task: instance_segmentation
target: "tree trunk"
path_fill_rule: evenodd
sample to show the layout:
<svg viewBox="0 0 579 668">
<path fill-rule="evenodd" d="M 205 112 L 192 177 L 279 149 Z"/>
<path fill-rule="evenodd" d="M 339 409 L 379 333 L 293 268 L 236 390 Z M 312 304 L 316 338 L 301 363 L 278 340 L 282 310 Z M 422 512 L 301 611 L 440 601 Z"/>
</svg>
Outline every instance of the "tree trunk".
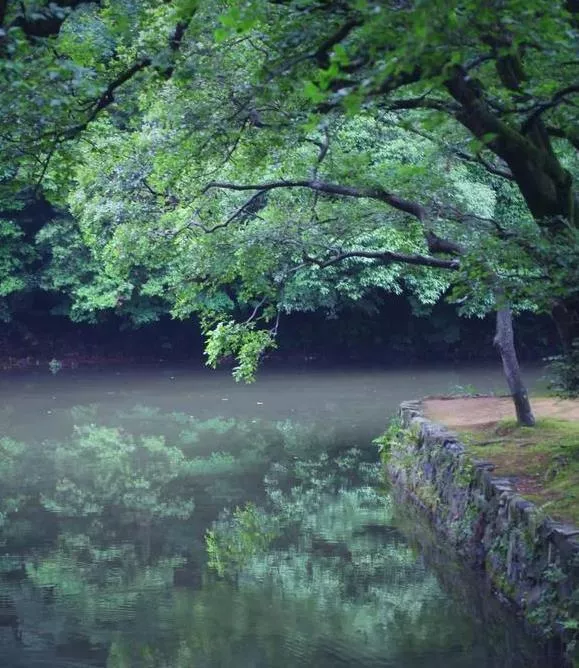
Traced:
<svg viewBox="0 0 579 668">
<path fill-rule="evenodd" d="M 505 307 L 497 309 L 496 318 L 496 331 L 494 343 L 500 354 L 504 371 L 515 407 L 518 425 L 535 426 L 535 418 L 530 403 L 527 391 L 522 379 L 514 342 L 512 315 L 510 308 Z"/>
</svg>

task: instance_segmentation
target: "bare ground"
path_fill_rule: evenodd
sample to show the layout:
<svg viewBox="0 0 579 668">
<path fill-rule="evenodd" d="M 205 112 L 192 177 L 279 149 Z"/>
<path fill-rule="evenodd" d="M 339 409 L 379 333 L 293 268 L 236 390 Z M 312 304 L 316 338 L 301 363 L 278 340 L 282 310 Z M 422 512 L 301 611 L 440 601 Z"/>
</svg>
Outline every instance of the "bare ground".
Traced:
<svg viewBox="0 0 579 668">
<path fill-rule="evenodd" d="M 443 423 L 448 427 L 463 430 L 474 430 L 490 427 L 502 419 L 515 417 L 513 404 L 510 397 L 480 397 L 462 398 L 439 398 L 427 399 L 422 403 L 425 416 L 435 421 Z M 569 420 L 579 420 L 579 400 L 575 400 L 551 398 L 536 398 L 531 401 L 536 418 L 552 417 Z"/>
</svg>

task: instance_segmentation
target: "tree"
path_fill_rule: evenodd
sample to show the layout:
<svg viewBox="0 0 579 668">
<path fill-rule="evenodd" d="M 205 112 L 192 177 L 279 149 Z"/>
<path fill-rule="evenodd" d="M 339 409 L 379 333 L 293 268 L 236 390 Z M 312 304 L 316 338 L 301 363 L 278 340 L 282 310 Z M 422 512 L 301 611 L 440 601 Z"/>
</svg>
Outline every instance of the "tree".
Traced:
<svg viewBox="0 0 579 668">
<path fill-rule="evenodd" d="M 531 243 L 523 234 L 510 234 L 496 221 L 494 235 L 503 241 L 514 241 L 545 271 L 560 263 L 558 245 L 576 257 L 576 235 L 572 232 L 579 222 L 574 178 L 564 164 L 570 150 L 578 146 L 573 109 L 579 90 L 571 69 L 578 64 L 567 59 L 567 50 L 577 36 L 576 3 L 549 5 L 545 3 L 492 3 L 482 8 L 475 2 L 401 4 L 385 5 L 371 2 L 328 4 L 284 2 L 281 35 L 277 32 L 278 53 L 267 58 L 266 71 L 294 82 L 304 82 L 307 95 L 319 114 L 329 114 L 338 106 L 354 109 L 399 111 L 406 122 L 415 123 L 415 109 L 450 118 L 473 138 L 474 156 L 459 148 L 456 153 L 463 159 L 479 162 L 487 171 L 516 183 L 536 226 Z M 433 236 L 428 227 L 429 207 L 384 188 L 360 189 L 309 179 L 253 184 L 253 190 L 287 187 L 302 187 L 337 195 L 375 198 L 418 219 L 423 225 L 430 253 L 464 254 L 456 241 Z M 566 354 L 571 354 L 579 329 L 579 312 L 574 288 L 561 295 L 561 284 L 551 284 L 543 296 L 543 307 L 551 309 Z M 244 15 L 232 9 L 223 21 L 226 30 L 233 25 L 237 31 L 262 27 L 271 10 L 267 3 L 253 2 Z M 433 264 L 433 258 L 403 258 L 384 251 L 374 255 L 379 260 Z M 497 338 L 502 353 L 511 337 L 502 336 L 502 324 L 509 310 L 499 309 Z M 307 26 L 298 40 L 293 31 L 299 15 L 307 15 Z M 325 263 L 353 256 L 351 251 L 336 254 Z M 217 183 L 217 187 L 245 189 L 245 184 Z M 507 366 L 514 353 L 512 346 L 502 362 Z M 516 366 L 510 365 L 509 377 L 516 373 Z M 567 143 L 563 147 L 555 145 L 559 139 Z M 538 249 L 547 243 L 547 253 Z"/>
<path fill-rule="evenodd" d="M 48 38 L 26 33 L 26 11 L 13 8 L 9 22 L 27 57 L 15 54 L 12 85 L 19 86 L 25 67 L 50 73 L 56 65 L 50 54 L 58 47 L 57 66 L 84 67 L 80 85 L 62 89 L 63 115 L 50 111 L 48 119 L 59 127 L 57 142 L 17 125 L 18 107 L 9 111 L 7 147 L 34 145 L 44 157 L 41 164 L 30 163 L 29 152 L 12 153 L 26 184 L 32 178 L 23 166 L 35 165 L 39 185 L 67 197 L 108 295 L 103 301 L 84 291 L 86 312 L 131 302 L 136 295 L 167 305 L 178 318 L 200 312 L 207 333 L 210 362 L 229 352 L 240 355 L 239 376 L 250 377 L 262 350 L 272 344 L 281 312 L 299 308 L 337 308 L 342 301 L 364 298 L 370 286 L 415 292 L 423 303 L 432 303 L 448 289 L 464 313 L 482 314 L 490 310 L 544 309 L 554 314 L 565 352 L 571 350 L 577 327 L 575 182 L 577 137 L 573 122 L 577 89 L 569 56 L 577 32 L 575 4 L 522 3 L 518 0 L 481 6 L 470 0 L 448 3 L 276 1 L 174 3 L 134 5 L 120 0 L 103 9 L 79 2 Z M 75 181 L 63 189 L 64 163 Z M 43 119 L 48 106 L 43 98 L 37 103 Z"/>
<path fill-rule="evenodd" d="M 184 315 L 193 307 L 210 313 L 208 329 L 242 301 L 249 307 L 247 328 L 222 324 L 211 337 L 209 352 L 213 360 L 224 352 L 242 352 L 254 360 L 270 337 L 252 327 L 259 315 L 275 319 L 296 282 L 293 275 L 313 264 L 325 269 L 344 262 L 347 273 L 368 263 L 375 278 L 380 274 L 375 264 L 423 266 L 462 272 L 462 285 L 485 284 L 483 301 L 490 305 L 497 268 L 475 261 L 482 252 L 481 239 L 489 243 L 500 239 L 500 252 L 514 266 L 509 279 L 521 292 L 523 276 L 529 277 L 534 264 L 527 250 L 525 260 L 513 263 L 512 250 L 517 234 L 531 223 L 530 217 L 508 224 L 493 217 L 499 192 L 509 203 L 510 212 L 523 209 L 507 166 L 491 163 L 481 154 L 467 152 L 468 136 L 456 128 L 424 130 L 425 116 L 415 103 L 407 114 L 402 112 L 399 98 L 389 111 L 372 102 L 346 118 L 332 100 L 333 78 L 327 79 L 323 93 L 319 80 L 306 79 L 306 96 L 302 89 L 304 73 L 294 78 L 269 76 L 267 90 L 263 90 L 264 68 L 271 69 L 272 53 L 254 40 L 265 42 L 264 25 L 278 37 L 293 24 L 268 3 L 253 3 L 254 17 L 233 13 L 222 15 L 218 39 L 227 38 L 227 25 L 247 34 L 215 46 L 212 33 L 199 27 L 213 23 L 222 7 L 201 9 L 190 28 L 199 37 L 187 58 L 198 66 L 193 74 L 186 57 L 170 82 L 143 106 L 144 116 L 139 139 L 99 123 L 99 145 L 83 159 L 89 163 L 113 144 L 132 156 L 128 161 L 116 154 L 104 189 L 93 191 L 87 200 L 83 181 L 86 177 L 93 187 L 99 176 L 88 167 L 72 204 L 93 238 L 108 238 L 103 263 L 118 264 L 129 241 L 134 249 L 123 279 L 134 285 L 135 264 L 145 263 L 151 276 L 151 238 L 140 238 L 139 260 L 135 258 L 135 241 L 146 219 L 155 218 L 157 246 L 170 247 L 178 231 L 180 252 L 197 245 L 197 257 L 187 256 L 186 267 L 176 258 L 161 257 L 154 270 L 167 274 L 166 265 L 180 266 L 170 280 L 173 290 L 184 273 L 188 284 L 174 299 L 177 314 Z M 279 207 L 285 222 L 268 219 L 270 261 L 244 254 L 243 261 L 263 270 L 260 279 L 222 255 L 216 266 L 217 246 L 206 240 L 182 241 L 187 236 L 215 234 L 223 248 L 224 236 L 240 255 L 239 245 L 251 241 L 254 230 L 247 221 L 257 215 L 263 218 L 274 205 Z M 343 210 L 343 198 L 370 205 L 360 215 L 378 216 L 376 205 L 393 208 L 398 214 L 383 213 L 378 225 L 362 224 L 354 207 L 348 207 L 350 225 L 320 219 L 333 198 Z M 223 179 L 208 181 L 209 173 L 225 176 L 241 172 L 256 176 L 275 175 L 279 178 L 247 184 Z M 464 186 L 469 182 L 486 189 L 487 207 L 468 200 Z M 417 284 L 415 272 L 403 278 L 399 267 L 389 274 L 390 288 L 398 281 Z M 224 188 L 237 192 L 249 191 L 249 198 L 229 198 L 233 208 L 226 212 L 227 197 L 215 192 Z M 301 228 L 288 234 L 287 213 L 301 210 Z M 397 141 L 406 155 L 396 163 L 385 147 Z M 111 212 L 100 206 L 105 190 L 107 205 L 117 201 L 117 222 L 111 224 Z M 167 293 L 167 280 L 146 281 L 148 290 Z M 276 22 L 256 19 L 259 8 L 278 13 Z M 292 249 L 282 258 L 270 247 L 281 243 Z M 299 144 L 287 160 L 279 157 L 291 144 Z M 284 57 L 287 38 L 275 40 Z M 194 196 L 204 187 L 205 198 L 200 205 Z M 343 54 L 338 70 L 343 71 L 350 59 Z M 438 295 L 450 280 L 438 278 Z M 318 58 L 314 63 L 314 73 L 326 72 L 321 66 Z M 199 259 L 199 252 L 211 258 L 209 267 Z M 408 157 L 410 143 L 421 156 Z M 122 184 L 110 185 L 112 171 Z M 425 296 L 426 273 L 419 282 Z M 310 220 L 306 229 L 303 219 L 307 210 Z M 340 36 L 345 40 L 358 24 Z M 385 238 L 384 222 L 392 227 Z M 351 105 L 353 92 L 343 96 Z M 244 286 L 242 293 L 235 289 L 235 282 Z M 315 123 L 306 121 L 313 110 Z M 353 67 L 356 74 L 369 67 Z M 191 78 L 200 86 L 192 91 Z M 293 194 L 298 189 L 314 194 Z M 511 299 L 521 304 L 521 294 Z M 284 200 L 283 190 L 293 191 Z M 106 229 L 95 223 L 106 220 Z M 376 150 L 377 137 L 383 151 Z M 391 234 L 397 226 L 398 240 Z M 404 244 L 414 252 L 403 252 Z"/>
<path fill-rule="evenodd" d="M 184 32 L 195 10 L 195 1 L 176 0 L 159 4 L 153 1 L 114 0 L 104 3 L 93 0 L 4 0 L 0 6 L 0 234 L 4 239 L 0 270 L 0 319 L 9 321 L 20 296 L 39 290 L 49 291 L 59 297 L 57 309 L 69 313 L 74 320 L 83 316 L 82 295 L 87 292 L 111 303 L 110 288 L 105 278 L 100 281 L 91 270 L 90 253 L 75 230 L 74 221 L 57 220 L 48 234 L 42 229 L 45 222 L 61 212 L 74 171 L 76 143 L 85 141 L 84 131 L 101 115 L 121 100 L 125 113 L 117 115 L 117 125 L 126 124 L 140 90 L 151 81 L 170 79 Z M 154 310 L 159 306 L 145 301 L 140 312 L 143 321 L 147 320 L 146 309 Z M 78 295 L 68 307 L 68 294 Z M 74 257 L 72 246 L 79 252 Z"/>
<path fill-rule="evenodd" d="M 460 145 L 455 152 L 462 160 L 478 161 L 487 171 L 515 183 L 534 221 L 531 240 L 524 233 L 510 234 L 497 221 L 493 232 L 497 240 L 513 242 L 547 273 L 577 253 L 576 230 L 578 223 L 575 181 L 568 165 L 578 145 L 573 113 L 579 89 L 572 68 L 578 64 L 568 59 L 568 49 L 577 37 L 576 3 L 490 3 L 482 9 L 478 2 L 396 4 L 386 7 L 382 3 L 352 2 L 339 4 L 283 3 L 285 24 L 277 34 L 276 44 L 282 45 L 276 54 L 269 54 L 265 68 L 286 81 L 305 84 L 306 93 L 319 115 L 332 113 L 338 106 L 375 111 L 387 109 L 401 113 L 406 123 L 416 123 L 415 109 L 424 113 L 418 120 L 423 127 L 428 116 L 443 116 L 467 132 L 475 154 L 466 152 Z M 254 184 L 268 189 L 273 187 L 304 187 L 335 194 L 381 198 L 381 200 L 425 223 L 425 234 L 430 252 L 461 253 L 455 242 L 431 237 L 428 228 L 429 209 L 418 201 L 400 197 L 390 189 L 342 189 L 335 183 L 319 183 L 317 180 Z M 552 311 L 565 353 L 570 356 L 579 333 L 579 312 L 575 288 L 562 292 L 560 282 L 552 281 L 542 295 L 542 306 Z M 238 23 L 231 21 L 239 33 L 240 26 L 250 24 L 263 30 L 264 17 L 272 15 L 267 3 L 254 2 Z M 431 258 L 397 258 L 386 252 L 375 256 L 391 263 L 391 260 L 432 264 Z M 308 16 L 305 28 L 297 40 L 292 29 L 301 16 Z M 219 187 L 244 188 L 244 184 L 220 183 Z M 238 14 L 233 8 L 224 23 L 227 30 L 230 20 Z M 327 262 L 351 256 L 351 253 L 338 253 Z"/>
</svg>

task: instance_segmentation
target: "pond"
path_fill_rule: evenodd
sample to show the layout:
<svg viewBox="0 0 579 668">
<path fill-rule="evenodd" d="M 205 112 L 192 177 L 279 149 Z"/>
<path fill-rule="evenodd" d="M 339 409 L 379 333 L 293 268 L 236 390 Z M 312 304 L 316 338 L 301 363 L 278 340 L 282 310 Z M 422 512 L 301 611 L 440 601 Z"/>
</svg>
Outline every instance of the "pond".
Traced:
<svg viewBox="0 0 579 668">
<path fill-rule="evenodd" d="M 425 394 L 447 392 L 474 385 L 477 391 L 503 390 L 499 369 L 313 370 L 265 371 L 252 386 L 237 386 L 226 373 L 184 368 L 150 367 L 101 371 L 19 374 L 0 377 L 0 665 L 5 668 L 63 667 L 152 668 L 341 666 L 415 668 L 524 668 L 558 666 L 477 582 L 474 575 L 454 562 L 419 520 L 395 503 L 384 479 L 372 443 L 402 400 Z"/>
</svg>

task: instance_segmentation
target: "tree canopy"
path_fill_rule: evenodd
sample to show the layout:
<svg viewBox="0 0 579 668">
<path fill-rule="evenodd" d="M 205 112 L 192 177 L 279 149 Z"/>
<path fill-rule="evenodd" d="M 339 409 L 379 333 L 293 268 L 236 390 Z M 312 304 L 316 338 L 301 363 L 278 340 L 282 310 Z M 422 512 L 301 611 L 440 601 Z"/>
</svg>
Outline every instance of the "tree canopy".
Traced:
<svg viewBox="0 0 579 668">
<path fill-rule="evenodd" d="M 447 295 L 468 316 L 507 308 L 550 312 L 555 320 L 564 350 L 569 356 L 579 335 L 577 173 L 577 3 L 509 0 L 501 3 L 344 0 L 289 0 L 136 2 L 111 0 L 104 2 L 5 2 L 0 10 L 3 87 L 0 192 L 5 247 L 1 287 L 3 296 L 22 289 L 32 266 L 42 289 L 66 295 L 66 308 L 73 319 L 94 319 L 100 313 L 119 309 L 144 323 L 167 311 L 182 319 L 198 313 L 205 329 L 210 363 L 229 353 L 240 358 L 237 376 L 250 379 L 262 350 L 272 345 L 283 313 L 321 308 L 333 313 L 350 302 L 370 305 L 376 290 L 411 293 L 426 306 Z M 16 214 L 31 193 L 48 198 L 60 214 L 34 235 L 24 236 Z"/>
</svg>

